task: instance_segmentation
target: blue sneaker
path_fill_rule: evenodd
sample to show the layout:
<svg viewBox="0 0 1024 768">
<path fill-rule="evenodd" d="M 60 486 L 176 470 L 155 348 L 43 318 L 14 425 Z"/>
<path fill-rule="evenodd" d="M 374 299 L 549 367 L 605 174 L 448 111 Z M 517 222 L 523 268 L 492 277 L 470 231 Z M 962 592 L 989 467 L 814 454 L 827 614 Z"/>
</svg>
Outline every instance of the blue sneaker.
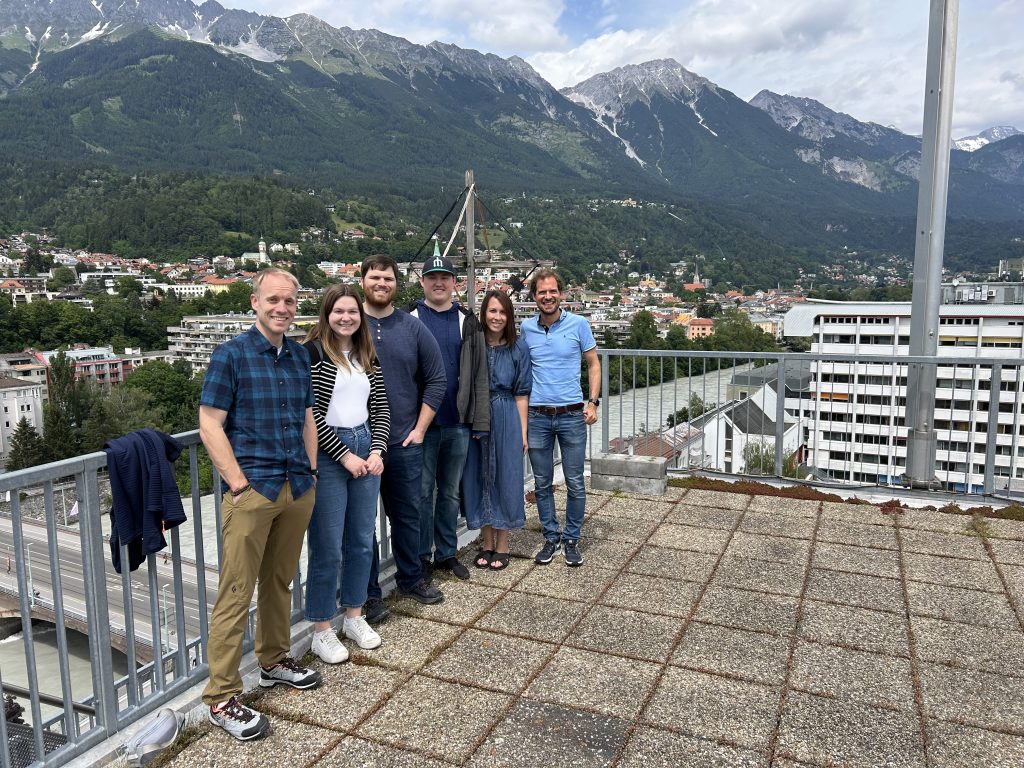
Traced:
<svg viewBox="0 0 1024 768">
<path fill-rule="evenodd" d="M 561 541 L 547 541 L 544 546 L 535 556 L 535 563 L 543 565 L 550 563 L 554 557 L 561 549 Z"/>
<path fill-rule="evenodd" d="M 577 567 L 583 565 L 583 557 L 578 547 L 578 541 L 572 540 L 565 540 L 563 543 L 563 549 L 566 565 L 570 567 Z"/>
</svg>

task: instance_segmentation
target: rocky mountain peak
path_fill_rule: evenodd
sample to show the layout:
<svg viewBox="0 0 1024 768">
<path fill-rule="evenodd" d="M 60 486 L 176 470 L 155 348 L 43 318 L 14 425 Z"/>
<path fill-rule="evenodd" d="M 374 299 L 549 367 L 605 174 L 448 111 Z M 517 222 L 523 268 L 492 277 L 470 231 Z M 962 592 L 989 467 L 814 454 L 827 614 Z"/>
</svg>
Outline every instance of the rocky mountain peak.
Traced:
<svg viewBox="0 0 1024 768">
<path fill-rule="evenodd" d="M 635 102 L 649 103 L 654 94 L 659 93 L 670 98 L 690 102 L 705 90 L 716 91 L 715 83 L 687 70 L 674 59 L 662 59 L 617 68 L 609 72 L 596 75 L 574 86 L 562 90 L 563 94 L 577 103 L 590 108 L 616 112 Z"/>
</svg>

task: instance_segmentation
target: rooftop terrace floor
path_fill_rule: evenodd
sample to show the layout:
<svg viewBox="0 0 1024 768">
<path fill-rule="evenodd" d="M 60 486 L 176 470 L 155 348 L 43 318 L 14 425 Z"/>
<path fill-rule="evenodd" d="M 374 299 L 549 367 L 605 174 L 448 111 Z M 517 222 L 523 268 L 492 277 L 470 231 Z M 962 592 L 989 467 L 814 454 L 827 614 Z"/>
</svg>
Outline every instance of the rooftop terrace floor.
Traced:
<svg viewBox="0 0 1024 768">
<path fill-rule="evenodd" d="M 666 498 L 590 492 L 583 544 L 585 566 L 570 570 L 561 559 L 537 567 L 531 557 L 543 542 L 535 518 L 513 538 L 513 564 L 502 573 L 471 569 L 470 582 L 441 579 L 447 600 L 429 608 L 406 599 L 392 600 L 392 617 L 378 628 L 385 644 L 376 651 L 362 652 L 349 642 L 353 662 L 335 666 L 314 662 L 326 681 L 318 691 L 268 690 L 254 705 L 271 716 L 271 734 L 257 742 L 239 743 L 208 725 L 168 766 L 373 766 L 438 768 L 442 766 L 731 766 L 749 768 L 765 766 L 1023 766 L 1024 751 L 1024 524 L 915 511 L 886 515 L 877 507 L 670 488 Z M 473 544 L 459 556 L 472 567 Z"/>
</svg>

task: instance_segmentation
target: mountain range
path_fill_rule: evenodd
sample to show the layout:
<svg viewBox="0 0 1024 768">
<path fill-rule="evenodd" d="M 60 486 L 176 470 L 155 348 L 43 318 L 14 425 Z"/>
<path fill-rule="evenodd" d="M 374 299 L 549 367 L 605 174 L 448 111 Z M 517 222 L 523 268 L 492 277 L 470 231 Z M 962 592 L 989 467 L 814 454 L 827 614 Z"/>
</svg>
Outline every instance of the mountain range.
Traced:
<svg viewBox="0 0 1024 768">
<path fill-rule="evenodd" d="M 840 113 L 816 101 L 763 91 L 748 102 L 669 59 L 622 67 L 558 91 L 521 58 L 501 58 L 437 42 L 424 46 L 374 30 L 338 29 L 306 13 L 280 18 L 188 0 L 28 0 L 0 3 L 0 155 L 9 162 L 106 163 L 127 167 L 284 175 L 336 187 L 353 185 L 413 196 L 439 184 L 461 184 L 462 171 L 470 167 L 487 187 L 511 193 L 568 191 L 610 197 L 631 195 L 664 200 L 703 200 L 737 214 L 763 235 L 771 236 L 781 225 L 779 211 L 789 211 L 809 232 L 856 231 L 882 218 L 914 217 L 921 139 Z M 952 150 L 950 216 L 991 221 L 1024 221 L 1024 135 L 1015 129 L 992 129 Z"/>
</svg>

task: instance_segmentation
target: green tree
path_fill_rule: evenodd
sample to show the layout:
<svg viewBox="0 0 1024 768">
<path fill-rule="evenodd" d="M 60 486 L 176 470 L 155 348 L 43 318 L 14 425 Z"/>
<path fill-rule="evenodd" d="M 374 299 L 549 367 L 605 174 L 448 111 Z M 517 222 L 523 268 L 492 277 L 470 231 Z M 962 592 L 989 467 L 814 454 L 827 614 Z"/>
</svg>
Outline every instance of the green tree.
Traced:
<svg viewBox="0 0 1024 768">
<path fill-rule="evenodd" d="M 81 430 L 96 395 L 96 390 L 85 382 L 76 380 L 75 363 L 62 350 L 50 360 L 48 376 L 48 390 L 49 400 L 44 407 L 44 461 L 54 461 L 81 454 Z"/>
<path fill-rule="evenodd" d="M 758 475 L 775 475 L 775 447 L 759 441 L 746 443 L 743 449 L 744 473 Z"/>
<path fill-rule="evenodd" d="M 11 436 L 10 451 L 6 469 L 10 471 L 34 466 L 43 462 L 44 450 L 43 440 L 36 430 L 24 416 L 18 422 L 15 430 Z"/>
<path fill-rule="evenodd" d="M 75 273 L 71 268 L 62 265 L 53 270 L 53 276 L 48 282 L 48 290 L 59 291 L 77 283 L 77 277 Z"/>
<path fill-rule="evenodd" d="M 198 425 L 198 412 L 201 381 L 185 375 L 172 365 L 161 361 L 150 361 L 134 370 L 125 380 L 123 387 L 144 392 L 149 397 L 153 407 L 161 413 L 161 419 L 169 430 L 174 433 L 196 429 Z"/>
<path fill-rule="evenodd" d="M 149 394 L 142 389 L 123 386 L 118 386 L 96 399 L 82 429 L 84 451 L 88 452 L 100 450 L 107 441 L 142 428 L 166 429 L 161 412 L 153 407 L 153 401 Z"/>
</svg>

